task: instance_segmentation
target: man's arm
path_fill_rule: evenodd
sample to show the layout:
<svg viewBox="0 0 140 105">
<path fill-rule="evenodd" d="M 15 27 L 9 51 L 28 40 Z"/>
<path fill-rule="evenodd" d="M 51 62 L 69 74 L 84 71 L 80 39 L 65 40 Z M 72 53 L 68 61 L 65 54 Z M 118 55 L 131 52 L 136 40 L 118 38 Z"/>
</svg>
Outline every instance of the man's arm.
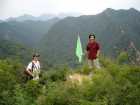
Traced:
<svg viewBox="0 0 140 105">
<path fill-rule="evenodd" d="M 31 70 L 27 69 L 25 70 L 27 71 L 29 75 L 33 77 L 33 72 L 32 74 Z"/>
<path fill-rule="evenodd" d="M 89 50 L 89 46 L 87 44 L 86 49 L 86 57 L 88 57 Z"/>
<path fill-rule="evenodd" d="M 97 42 L 97 53 L 96 57 L 98 58 L 100 55 L 100 46 Z"/>
<path fill-rule="evenodd" d="M 100 55 L 100 50 L 98 50 L 97 53 L 97 59 Z"/>
<path fill-rule="evenodd" d="M 29 63 L 26 69 L 27 73 L 31 76 L 33 77 L 33 73 L 31 72 L 32 70 L 32 63 Z"/>
</svg>

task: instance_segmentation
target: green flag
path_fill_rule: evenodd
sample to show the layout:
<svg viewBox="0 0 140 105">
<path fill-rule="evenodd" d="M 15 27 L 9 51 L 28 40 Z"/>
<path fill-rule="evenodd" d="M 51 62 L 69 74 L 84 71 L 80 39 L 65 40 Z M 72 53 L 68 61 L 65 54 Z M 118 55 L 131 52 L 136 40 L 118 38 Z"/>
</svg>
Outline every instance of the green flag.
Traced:
<svg viewBox="0 0 140 105">
<path fill-rule="evenodd" d="M 82 46 L 79 35 L 78 36 L 76 49 L 76 55 L 78 58 L 80 63 L 82 60 L 82 54 L 83 56 Z"/>
</svg>

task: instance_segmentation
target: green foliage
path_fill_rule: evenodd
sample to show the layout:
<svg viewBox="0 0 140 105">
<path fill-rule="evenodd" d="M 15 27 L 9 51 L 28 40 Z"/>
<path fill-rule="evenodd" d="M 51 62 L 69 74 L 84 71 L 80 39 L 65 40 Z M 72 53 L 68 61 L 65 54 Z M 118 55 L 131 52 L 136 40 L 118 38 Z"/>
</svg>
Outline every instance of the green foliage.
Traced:
<svg viewBox="0 0 140 105">
<path fill-rule="evenodd" d="M 42 77 L 41 81 L 44 82 L 50 81 L 54 82 L 59 81 L 65 81 L 66 79 L 66 75 L 68 72 L 68 70 L 65 66 L 64 68 L 62 67 L 58 68 L 55 68 L 51 69 L 46 72 L 45 71 L 42 75 Z"/>
<path fill-rule="evenodd" d="M 14 94 L 13 98 L 14 102 L 14 105 L 30 105 L 28 104 L 34 105 L 38 105 L 36 104 L 35 103 L 30 95 L 28 95 L 28 92 L 24 90 L 25 89 L 20 86 L 21 85 L 16 85 L 14 90 Z"/>
<path fill-rule="evenodd" d="M 21 44 L 22 43 L 13 42 L 15 41 L 4 40 L 0 40 L 0 59 L 10 59 L 8 58 L 12 59 L 19 60 L 19 61 L 24 63 L 30 59 L 31 54 L 31 50 L 27 47 Z"/>
<path fill-rule="evenodd" d="M 1 59 L 0 61 L 0 94 L 1 92 L 0 97 L 0 104 L 3 105 L 13 105 L 14 100 L 13 99 L 12 97 L 14 92 L 13 92 L 15 88 L 14 87 L 17 83 L 17 79 L 15 73 L 16 70 L 12 64 L 10 64 L 10 62 L 6 60 L 2 61 Z"/>
<path fill-rule="evenodd" d="M 52 25 L 56 23 L 59 19 L 55 18 L 56 19 L 51 19 L 47 21 L 23 21 L 21 22 L 15 21 L 1 22 L 0 25 L 0 39 L 5 40 L 16 42 L 20 42 L 21 44 L 26 45 L 31 47 L 35 47 L 40 40 L 44 34 L 46 34 Z"/>
<path fill-rule="evenodd" d="M 129 63 L 128 62 L 128 53 L 126 52 L 121 52 L 118 57 L 117 60 L 119 64 Z"/>
<path fill-rule="evenodd" d="M 92 69 L 89 69 L 88 65 L 84 65 L 81 70 L 81 68 L 80 67 L 80 72 L 83 74 L 87 74 L 88 75 L 91 71 L 92 73 Z"/>
<path fill-rule="evenodd" d="M 21 78 L 21 74 L 16 72 L 19 72 L 22 66 L 21 64 L 16 62 L 17 61 L 5 60 L 0 60 L 0 104 L 3 105 L 140 105 L 140 68 L 139 66 L 135 66 L 124 64 L 126 65 L 120 65 L 114 61 L 110 60 L 112 59 L 103 58 L 101 59 L 102 67 L 101 69 L 90 69 L 89 70 L 87 66 L 80 67 L 75 69 L 71 69 L 67 67 L 61 67 L 51 68 L 51 69 L 47 71 L 43 71 L 42 76 L 39 81 L 35 81 L 31 80 L 27 82 L 22 83 L 22 79 L 19 79 L 20 76 Z M 80 84 L 76 84 L 70 81 L 69 77 L 68 79 L 69 74 L 76 74 L 74 73 L 78 74 L 88 76 L 89 73 L 93 73 L 93 75 L 89 77 L 90 79 L 85 80 Z M 90 72 L 93 71 L 95 72 Z"/>
</svg>

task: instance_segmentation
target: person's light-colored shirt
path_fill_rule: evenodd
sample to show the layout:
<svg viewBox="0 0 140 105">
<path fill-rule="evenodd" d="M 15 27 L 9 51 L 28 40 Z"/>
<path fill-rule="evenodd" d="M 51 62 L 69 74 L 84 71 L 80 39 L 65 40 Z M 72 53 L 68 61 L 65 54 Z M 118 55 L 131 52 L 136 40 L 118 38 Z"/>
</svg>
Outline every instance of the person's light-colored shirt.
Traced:
<svg viewBox="0 0 140 105">
<path fill-rule="evenodd" d="M 38 61 L 33 61 L 29 63 L 26 69 L 29 70 L 34 70 L 32 71 L 33 75 L 33 80 L 38 80 L 39 79 L 40 67 L 40 62 Z"/>
<path fill-rule="evenodd" d="M 38 60 L 37 62 L 33 61 L 29 63 L 27 67 L 27 70 L 30 70 L 28 69 L 32 70 L 33 68 L 33 71 L 39 69 L 40 69 L 40 62 Z M 33 64 L 34 66 L 32 69 Z"/>
</svg>

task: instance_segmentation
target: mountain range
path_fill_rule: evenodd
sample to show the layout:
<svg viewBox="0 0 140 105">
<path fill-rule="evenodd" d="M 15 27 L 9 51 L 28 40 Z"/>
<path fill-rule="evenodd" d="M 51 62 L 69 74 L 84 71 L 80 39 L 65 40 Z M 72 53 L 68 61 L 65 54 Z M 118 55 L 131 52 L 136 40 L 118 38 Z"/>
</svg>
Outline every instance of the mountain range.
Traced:
<svg viewBox="0 0 140 105">
<path fill-rule="evenodd" d="M 55 18 L 51 19 L 47 21 L 35 21 L 29 20 L 21 22 L 17 21 L 1 22 L 0 25 L 0 38 L 4 40 L 10 40 L 21 43 L 22 44 L 32 47 L 36 46 L 36 45 L 40 39 L 41 39 L 43 35 L 45 35 L 53 24 L 59 20 L 58 18 Z"/>
<path fill-rule="evenodd" d="M 130 50 L 130 46 L 132 42 L 134 46 L 137 50 L 140 50 L 140 12 L 137 10 L 133 8 L 126 10 L 120 9 L 122 10 L 116 10 L 109 8 L 100 13 L 95 15 L 82 15 L 78 17 L 69 16 L 64 18 L 54 18 L 51 15 L 47 17 L 46 15 L 42 16 L 42 20 L 40 16 L 38 19 L 34 17 L 29 15 L 25 15 L 14 19 L 10 19 L 5 21 L 1 21 L 0 24 L 0 39 L 14 42 L 22 44 L 30 48 L 37 48 L 41 54 L 44 61 L 45 61 L 50 64 L 63 64 L 67 62 L 69 64 L 73 64 L 77 63 L 77 59 L 75 55 L 75 51 L 77 36 L 79 32 L 79 34 L 81 39 L 83 50 L 85 50 L 87 42 L 88 42 L 88 37 L 89 33 L 94 33 L 96 36 L 96 40 L 100 43 L 101 49 L 101 54 L 107 56 L 116 57 L 119 51 Z"/>
<path fill-rule="evenodd" d="M 96 40 L 100 43 L 102 55 L 115 57 L 119 49 L 119 53 L 121 51 L 128 50 L 129 48 L 130 43 L 133 42 L 135 46 L 139 51 L 140 49 L 140 45 L 139 47 L 140 41 L 140 12 L 133 8 L 128 9 L 130 10 L 116 10 L 109 8 L 104 11 L 103 12 L 96 15 L 88 15 L 77 17 L 68 17 L 61 20 L 51 27 L 47 34 L 46 34 L 41 42 L 41 47 L 43 55 L 45 55 L 47 60 L 52 62 L 51 63 L 51 64 L 56 62 L 57 63 L 63 63 L 67 62 L 70 64 L 76 61 L 75 50 L 76 46 L 76 42 L 78 33 L 80 34 L 81 40 L 83 47 L 84 50 L 88 41 L 88 35 L 93 32 L 96 36 Z"/>
</svg>

